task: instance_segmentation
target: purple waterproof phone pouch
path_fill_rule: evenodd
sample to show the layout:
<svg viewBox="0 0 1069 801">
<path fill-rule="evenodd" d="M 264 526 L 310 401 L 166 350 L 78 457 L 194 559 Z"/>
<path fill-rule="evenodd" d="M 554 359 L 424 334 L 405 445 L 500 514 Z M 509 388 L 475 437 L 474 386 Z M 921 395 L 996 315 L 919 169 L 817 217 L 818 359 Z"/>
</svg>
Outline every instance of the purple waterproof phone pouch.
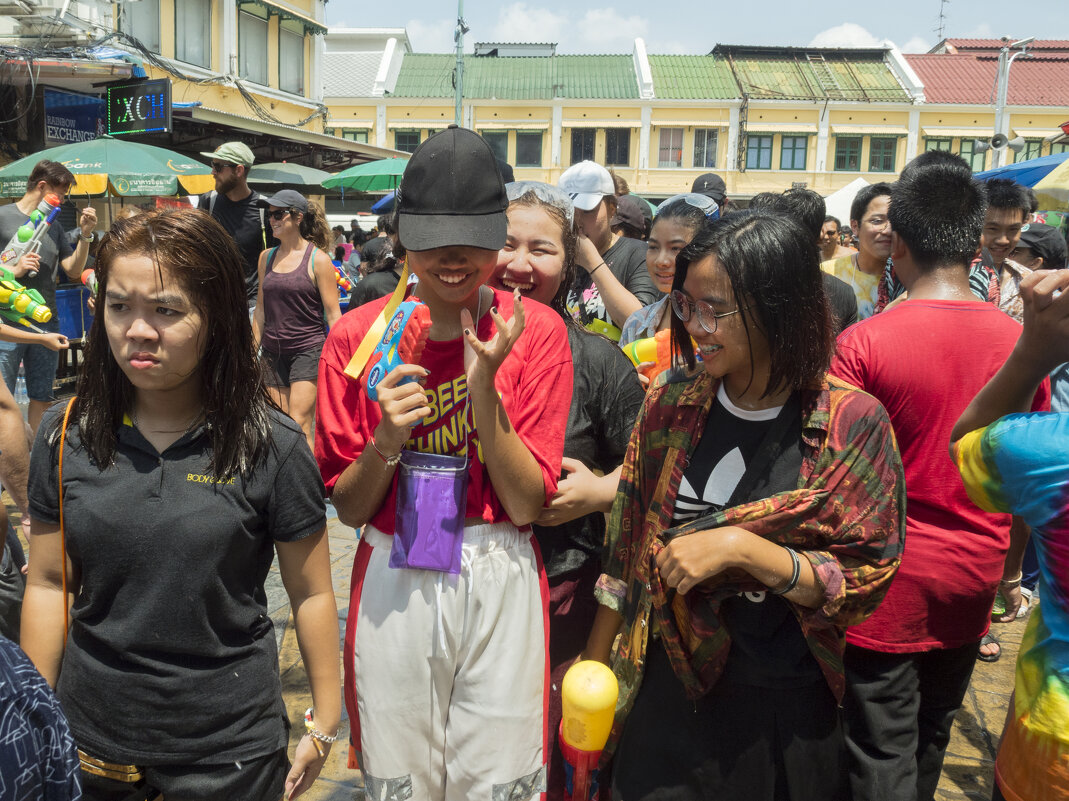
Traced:
<svg viewBox="0 0 1069 801">
<path fill-rule="evenodd" d="M 415 568 L 460 574 L 468 476 L 468 462 L 466 457 L 431 454 L 402 450 L 399 467 L 396 507 L 396 526 L 389 563 L 391 568 Z"/>
</svg>

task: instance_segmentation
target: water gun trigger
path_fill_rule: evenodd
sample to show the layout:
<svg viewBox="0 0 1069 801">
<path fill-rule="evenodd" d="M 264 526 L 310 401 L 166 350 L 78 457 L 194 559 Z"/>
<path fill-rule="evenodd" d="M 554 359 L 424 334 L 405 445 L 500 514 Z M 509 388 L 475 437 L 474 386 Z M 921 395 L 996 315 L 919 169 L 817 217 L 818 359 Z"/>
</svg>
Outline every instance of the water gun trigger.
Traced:
<svg viewBox="0 0 1069 801">
<path fill-rule="evenodd" d="M 394 368 L 402 364 L 418 364 L 426 344 L 431 322 L 429 309 L 425 304 L 415 299 L 401 302 L 388 324 L 383 336 L 370 357 L 366 374 L 366 384 L 369 399 L 378 402 L 377 386 Z M 406 376 L 399 384 L 407 383 L 417 379 Z"/>
</svg>

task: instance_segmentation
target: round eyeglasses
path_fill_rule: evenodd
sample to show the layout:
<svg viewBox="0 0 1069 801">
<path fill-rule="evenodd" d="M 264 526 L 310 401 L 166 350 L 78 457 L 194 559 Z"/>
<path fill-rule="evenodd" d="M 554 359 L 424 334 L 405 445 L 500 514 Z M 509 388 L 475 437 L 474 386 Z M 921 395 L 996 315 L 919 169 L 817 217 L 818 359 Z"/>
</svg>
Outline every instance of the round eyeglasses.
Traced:
<svg viewBox="0 0 1069 801">
<path fill-rule="evenodd" d="M 690 321 L 693 313 L 702 329 L 711 334 L 716 332 L 719 319 L 740 313 L 741 308 L 718 314 L 709 303 L 702 301 L 695 301 L 680 290 L 673 290 L 670 294 L 670 302 L 674 315 L 685 323 Z"/>
</svg>

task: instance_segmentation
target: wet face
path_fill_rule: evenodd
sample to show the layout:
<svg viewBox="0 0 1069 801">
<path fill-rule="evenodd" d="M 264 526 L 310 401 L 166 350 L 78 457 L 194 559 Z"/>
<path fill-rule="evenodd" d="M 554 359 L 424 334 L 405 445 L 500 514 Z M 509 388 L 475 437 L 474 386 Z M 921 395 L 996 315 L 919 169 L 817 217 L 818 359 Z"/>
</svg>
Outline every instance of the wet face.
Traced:
<svg viewBox="0 0 1069 801">
<path fill-rule="evenodd" d="M 411 270 L 419 279 L 418 291 L 420 298 L 426 302 L 439 301 L 444 304 L 454 306 L 459 310 L 461 306 L 474 304 L 477 300 L 477 291 L 489 278 L 497 265 L 498 251 L 466 246 L 451 246 L 423 251 L 408 251 L 408 263 Z"/>
<path fill-rule="evenodd" d="M 670 293 L 676 269 L 676 259 L 679 252 L 694 238 L 695 230 L 676 219 L 655 220 L 649 237 L 646 258 L 647 269 L 654 284 L 663 293 Z"/>
<path fill-rule="evenodd" d="M 1021 230 L 1026 221 L 1027 215 L 1022 209 L 1009 209 L 989 207 L 986 216 L 981 238 L 981 245 L 990 252 L 996 267 L 999 267 L 1016 247 L 1020 238 Z"/>
<path fill-rule="evenodd" d="M 891 248 L 891 228 L 888 215 L 890 197 L 886 196 L 878 196 L 870 202 L 860 221 L 852 221 L 859 243 L 859 251 L 879 260 L 885 260 L 890 256 Z"/>
<path fill-rule="evenodd" d="M 165 268 L 160 273 L 152 259 L 145 255 L 126 255 L 116 257 L 110 266 L 104 306 L 104 322 L 112 355 L 136 389 L 146 391 L 171 391 L 189 387 L 190 382 L 199 382 L 200 363 L 206 344 L 202 335 L 206 323 L 186 291 Z"/>
<path fill-rule="evenodd" d="M 514 204 L 508 208 L 508 234 L 505 246 L 498 254 L 496 266 L 489 282 L 491 286 L 511 292 L 518 288 L 523 296 L 548 305 L 559 290 L 564 266 L 565 249 L 560 225 L 542 207 Z"/>
<path fill-rule="evenodd" d="M 711 333 L 699 322 L 699 314 L 692 310 L 686 329 L 696 344 L 702 358 L 705 371 L 714 377 L 723 379 L 730 397 L 737 399 L 756 389 L 759 396 L 767 382 L 770 366 L 770 357 L 767 339 L 748 315 L 749 333 L 741 316 L 749 311 L 738 309 L 729 276 L 714 254 L 689 265 L 682 290 L 693 301 L 704 301 L 718 317 L 715 331 Z M 713 327 L 705 314 L 706 326 Z"/>
</svg>

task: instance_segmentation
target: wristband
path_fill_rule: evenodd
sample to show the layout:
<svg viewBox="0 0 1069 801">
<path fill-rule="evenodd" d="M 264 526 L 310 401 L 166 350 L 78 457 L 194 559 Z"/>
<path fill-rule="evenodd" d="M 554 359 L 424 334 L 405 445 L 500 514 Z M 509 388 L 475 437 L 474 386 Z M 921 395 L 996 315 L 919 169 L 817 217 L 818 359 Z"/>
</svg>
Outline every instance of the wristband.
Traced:
<svg viewBox="0 0 1069 801">
<path fill-rule="evenodd" d="M 394 467 L 399 463 L 401 456 L 400 452 L 391 456 L 388 456 L 379 449 L 373 437 L 369 438 L 369 442 L 372 446 L 374 450 L 382 460 L 388 467 Z"/>
<path fill-rule="evenodd" d="M 78 235 L 81 240 L 87 242 L 92 242 L 94 238 L 93 233 L 87 236 L 79 231 Z"/>
<path fill-rule="evenodd" d="M 1021 585 L 1023 577 L 1023 572 L 1018 574 L 1017 578 L 1006 580 L 1008 579 L 1003 579 L 999 581 L 1000 586 L 1005 587 L 1017 587 Z"/>
<path fill-rule="evenodd" d="M 600 263 L 594 268 L 589 273 L 591 277 L 595 274 L 597 270 L 606 265 L 607 264 L 603 261 Z"/>
<path fill-rule="evenodd" d="M 799 581 L 801 569 L 800 564 L 800 558 L 794 549 L 784 546 L 788 553 L 791 555 L 793 564 L 791 577 L 788 583 L 782 588 L 769 590 L 770 594 L 778 596 L 786 594 L 795 589 Z"/>
</svg>

